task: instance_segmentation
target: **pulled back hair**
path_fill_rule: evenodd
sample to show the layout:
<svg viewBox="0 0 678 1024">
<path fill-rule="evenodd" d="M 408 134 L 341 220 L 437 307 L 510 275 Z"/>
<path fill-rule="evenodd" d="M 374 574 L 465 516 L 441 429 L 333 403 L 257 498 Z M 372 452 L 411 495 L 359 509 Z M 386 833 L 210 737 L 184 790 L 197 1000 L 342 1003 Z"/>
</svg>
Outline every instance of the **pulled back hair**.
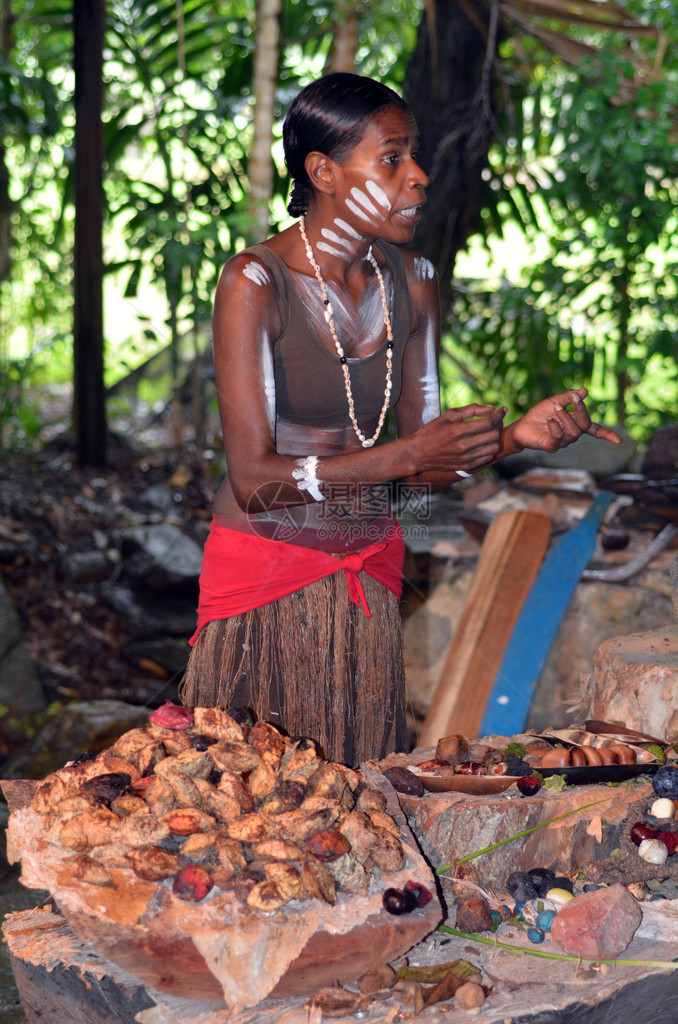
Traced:
<svg viewBox="0 0 678 1024">
<path fill-rule="evenodd" d="M 323 77 L 303 88 L 293 101 L 283 125 L 283 142 L 285 162 L 293 182 L 287 209 L 292 216 L 299 216 L 307 211 L 313 191 L 305 166 L 305 160 L 310 152 L 317 151 L 338 161 L 348 155 L 361 138 L 367 126 L 366 121 L 379 111 L 391 106 L 408 113 L 408 106 L 397 93 L 374 79 L 344 72 L 337 72 Z"/>
</svg>

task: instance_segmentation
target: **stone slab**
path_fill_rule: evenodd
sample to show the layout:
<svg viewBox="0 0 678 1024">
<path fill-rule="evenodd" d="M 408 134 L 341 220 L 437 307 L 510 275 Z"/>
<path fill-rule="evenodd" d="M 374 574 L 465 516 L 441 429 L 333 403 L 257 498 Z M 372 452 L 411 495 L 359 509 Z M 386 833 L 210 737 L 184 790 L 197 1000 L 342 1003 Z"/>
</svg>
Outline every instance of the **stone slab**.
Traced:
<svg viewBox="0 0 678 1024">
<path fill-rule="evenodd" d="M 446 1024 L 453 1010 L 455 1024 L 601 1024 L 624 1024 L 647 1015 L 650 1006 L 653 1024 L 674 1024 L 678 974 L 670 962 L 678 956 L 678 907 L 668 902 L 664 904 L 643 904 L 644 919 L 623 959 L 656 961 L 655 966 L 619 964 L 605 974 L 585 963 L 517 954 L 504 948 L 438 932 L 411 951 L 407 961 L 413 966 L 430 966 L 463 958 L 478 967 L 490 992 L 482 1010 L 464 1011 L 452 1001 L 431 1006 L 418 1015 L 423 1024 Z M 185 1000 L 152 990 L 78 940 L 60 915 L 38 908 L 7 916 L 3 928 L 28 1024 L 44 1024 L 45 1020 L 68 1024 L 304 1024 L 321 1020 L 320 1014 L 309 1012 L 309 999 L 266 1000 L 254 1008 L 234 1014 L 225 1008 L 196 999 Z M 405 992 L 395 992 L 363 1009 L 359 1015 L 341 1018 L 347 1024 L 390 1024 L 413 1016 L 411 997 Z M 497 936 L 499 942 L 522 949 L 530 948 L 523 935 L 509 928 Z M 556 953 L 552 942 L 538 949 Z"/>
</svg>

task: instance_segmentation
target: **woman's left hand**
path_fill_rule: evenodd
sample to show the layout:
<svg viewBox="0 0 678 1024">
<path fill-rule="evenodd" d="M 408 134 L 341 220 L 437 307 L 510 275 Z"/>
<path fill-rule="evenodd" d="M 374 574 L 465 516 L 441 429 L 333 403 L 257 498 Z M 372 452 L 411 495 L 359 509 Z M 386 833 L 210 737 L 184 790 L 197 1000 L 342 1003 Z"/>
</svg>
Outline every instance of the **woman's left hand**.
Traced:
<svg viewBox="0 0 678 1024">
<path fill-rule="evenodd" d="M 522 448 L 537 449 L 548 452 L 554 452 L 571 444 L 585 433 L 616 444 L 621 443 L 621 438 L 615 431 L 591 420 L 585 405 L 584 400 L 588 393 L 586 388 L 578 388 L 547 398 L 533 407 L 510 427 L 515 442 Z"/>
</svg>

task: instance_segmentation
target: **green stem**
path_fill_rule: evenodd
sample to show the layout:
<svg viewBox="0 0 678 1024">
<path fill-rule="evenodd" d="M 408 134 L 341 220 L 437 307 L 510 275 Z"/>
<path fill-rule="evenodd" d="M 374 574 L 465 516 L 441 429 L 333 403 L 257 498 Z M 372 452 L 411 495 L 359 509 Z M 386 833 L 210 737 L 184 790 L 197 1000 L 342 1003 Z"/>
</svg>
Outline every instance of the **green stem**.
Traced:
<svg viewBox="0 0 678 1024">
<path fill-rule="evenodd" d="M 478 942 L 522 954 L 554 960 L 577 963 L 606 964 L 613 966 L 644 966 L 668 969 L 678 969 L 678 961 L 672 962 L 649 960 L 621 959 L 592 959 L 567 954 L 551 953 L 539 950 L 497 941 L 493 939 L 457 930 L 445 925 L 440 925 L 438 930 L 464 939 Z"/>
<path fill-rule="evenodd" d="M 547 821 L 527 829 L 505 839 L 499 841 L 478 851 L 468 854 L 458 859 L 453 863 L 449 864 L 437 869 L 436 873 L 441 874 L 459 865 L 477 858 L 485 854 L 493 851 L 517 839 L 543 828 L 547 827 L 553 823 L 586 809 L 608 801 L 610 797 L 579 806 L 554 817 Z"/>
</svg>

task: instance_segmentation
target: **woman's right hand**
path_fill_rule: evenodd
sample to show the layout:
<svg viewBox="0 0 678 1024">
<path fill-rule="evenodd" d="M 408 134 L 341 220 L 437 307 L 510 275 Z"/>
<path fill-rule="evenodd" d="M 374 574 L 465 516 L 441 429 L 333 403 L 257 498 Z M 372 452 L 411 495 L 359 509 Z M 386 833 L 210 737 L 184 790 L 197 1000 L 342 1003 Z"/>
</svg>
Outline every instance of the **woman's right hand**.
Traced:
<svg viewBox="0 0 678 1024">
<path fill-rule="evenodd" d="M 507 411 L 505 407 L 472 404 L 463 407 L 448 410 L 415 432 L 412 438 L 415 444 L 415 457 L 419 473 L 432 472 L 453 472 L 459 470 L 465 473 L 473 473 L 496 460 L 501 450 L 504 417 Z"/>
</svg>

